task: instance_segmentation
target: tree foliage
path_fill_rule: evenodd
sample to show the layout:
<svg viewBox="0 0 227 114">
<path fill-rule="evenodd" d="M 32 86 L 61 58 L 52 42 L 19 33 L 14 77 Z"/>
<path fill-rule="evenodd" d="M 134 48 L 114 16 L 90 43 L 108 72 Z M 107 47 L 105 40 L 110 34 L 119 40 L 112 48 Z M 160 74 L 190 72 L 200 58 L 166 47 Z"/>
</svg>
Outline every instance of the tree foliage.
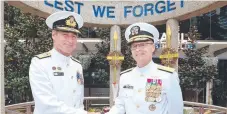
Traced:
<svg viewBox="0 0 227 114">
<path fill-rule="evenodd" d="M 98 28 L 96 31 L 98 37 L 104 40 L 105 41 L 100 44 L 102 45 L 96 45 L 96 47 L 98 50 L 98 52 L 97 53 L 92 55 L 91 58 L 91 62 L 90 67 L 86 70 L 84 72 L 86 75 L 88 80 L 89 76 L 91 78 L 93 72 L 95 76 L 93 77 L 94 81 L 93 84 L 101 84 L 99 83 L 106 85 L 108 88 L 109 84 L 109 73 L 110 67 L 107 59 L 106 58 L 107 54 L 108 55 L 110 48 L 110 29 L 108 28 Z M 124 58 L 121 68 L 122 71 L 135 66 L 135 62 L 132 58 L 131 56 L 131 52 L 124 37 L 125 28 L 124 30 L 124 27 L 121 31 L 121 53 L 123 54 Z M 91 81 L 87 80 L 87 84 L 92 83 Z"/>
<path fill-rule="evenodd" d="M 210 61 L 203 58 L 206 57 L 203 55 L 207 53 L 207 47 L 196 50 L 185 50 L 184 52 L 186 56 L 185 58 L 180 58 L 179 61 L 179 76 L 181 80 L 181 87 L 182 87 L 186 89 L 196 90 L 200 91 L 206 87 L 206 82 L 210 81 L 211 80 L 218 76 L 217 67 L 214 63 L 213 65 L 207 64 Z"/>
<path fill-rule="evenodd" d="M 108 74 L 109 67 L 108 60 L 106 58 L 107 53 L 108 55 L 109 49 L 109 34 L 110 32 L 108 28 L 100 28 L 96 29 L 97 36 L 103 40 L 105 41 L 100 44 L 102 45 L 98 45 L 97 43 L 96 47 L 98 50 L 98 52 L 94 54 L 92 54 L 90 60 L 91 58 L 91 63 L 89 67 L 89 68 L 84 70 L 85 83 L 88 84 L 103 84 L 107 83 L 109 78 L 108 79 L 109 73 Z M 93 80 L 90 80 L 91 79 Z"/>
<path fill-rule="evenodd" d="M 183 89 L 184 90 L 191 90 L 195 92 L 196 94 L 196 98 L 195 99 L 197 103 L 199 100 L 199 93 L 203 90 L 205 90 L 207 82 L 208 82 L 216 78 L 218 74 L 217 67 L 217 59 L 216 62 L 213 62 L 212 58 L 208 56 L 208 52 L 209 46 L 205 46 L 205 47 L 198 49 L 188 49 L 183 51 L 185 55 L 185 58 L 180 58 L 179 61 L 179 74 L 181 82 L 181 86 Z M 193 25 L 194 26 L 191 26 L 187 35 L 192 41 L 193 44 L 196 39 L 200 39 L 201 36 L 200 33 L 198 33 L 197 27 Z"/>
<path fill-rule="evenodd" d="M 10 6 L 6 3 L 4 3 L 4 26 L 5 32 L 4 30 L 5 46 L 4 65 L 5 84 L 6 104 L 18 103 L 20 102 L 31 101 L 32 99 L 31 91 L 29 83 L 28 74 L 29 67 L 32 56 L 48 51 L 52 47 L 52 43 L 50 31 L 45 24 L 45 19 L 35 16 L 28 14 L 24 14 L 18 9 L 12 6 Z"/>
</svg>

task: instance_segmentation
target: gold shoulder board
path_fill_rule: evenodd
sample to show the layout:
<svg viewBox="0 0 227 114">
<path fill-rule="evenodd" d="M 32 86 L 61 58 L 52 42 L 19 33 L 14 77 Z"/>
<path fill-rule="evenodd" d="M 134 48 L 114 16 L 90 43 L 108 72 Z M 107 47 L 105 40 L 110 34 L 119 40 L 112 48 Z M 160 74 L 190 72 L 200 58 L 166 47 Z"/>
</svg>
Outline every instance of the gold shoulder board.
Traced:
<svg viewBox="0 0 227 114">
<path fill-rule="evenodd" d="M 120 75 L 121 75 L 128 72 L 132 71 L 134 67 L 132 68 L 130 68 L 121 72 Z"/>
<path fill-rule="evenodd" d="M 176 69 L 164 66 L 159 65 L 158 68 L 158 70 L 167 71 L 165 72 L 173 73 L 175 70 Z"/>
<path fill-rule="evenodd" d="M 72 55 L 71 59 L 76 62 L 80 64 L 82 63 L 74 57 Z"/>
<path fill-rule="evenodd" d="M 34 56 L 40 59 L 46 58 L 51 56 L 51 53 L 50 52 L 47 52 Z"/>
</svg>

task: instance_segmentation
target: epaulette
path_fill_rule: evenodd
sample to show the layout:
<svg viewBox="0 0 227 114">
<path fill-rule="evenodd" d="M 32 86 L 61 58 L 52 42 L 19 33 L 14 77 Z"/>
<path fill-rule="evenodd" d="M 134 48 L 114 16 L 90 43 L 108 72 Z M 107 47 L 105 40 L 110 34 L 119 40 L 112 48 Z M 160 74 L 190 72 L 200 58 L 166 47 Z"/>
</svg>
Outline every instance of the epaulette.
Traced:
<svg viewBox="0 0 227 114">
<path fill-rule="evenodd" d="M 167 66 L 158 65 L 158 70 L 166 71 L 167 72 L 172 73 L 176 70 L 174 68 L 166 67 Z"/>
<path fill-rule="evenodd" d="M 135 67 L 131 68 L 130 68 L 121 72 L 120 75 L 121 75 L 128 72 L 132 71 L 134 68 Z"/>
<path fill-rule="evenodd" d="M 47 57 L 51 57 L 51 53 L 50 52 L 47 52 L 37 55 L 34 56 L 40 59 L 47 58 Z"/>
<path fill-rule="evenodd" d="M 74 57 L 72 55 L 71 59 L 76 62 L 80 64 L 82 63 Z"/>
</svg>

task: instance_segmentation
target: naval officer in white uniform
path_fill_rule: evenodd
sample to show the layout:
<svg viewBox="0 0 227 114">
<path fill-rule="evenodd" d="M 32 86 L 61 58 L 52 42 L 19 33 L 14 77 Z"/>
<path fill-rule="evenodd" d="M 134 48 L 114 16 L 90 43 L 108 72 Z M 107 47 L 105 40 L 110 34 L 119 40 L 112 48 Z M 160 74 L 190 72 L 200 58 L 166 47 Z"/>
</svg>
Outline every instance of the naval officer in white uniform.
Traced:
<svg viewBox="0 0 227 114">
<path fill-rule="evenodd" d="M 62 12 L 57 12 L 51 15 L 46 19 L 46 23 L 48 27 L 52 29 L 53 49 L 47 52 L 37 55 L 32 58 L 30 68 L 29 75 L 29 79 L 35 104 L 34 114 L 97 114 L 95 113 L 90 113 L 84 110 L 83 102 L 84 98 L 84 83 L 83 72 L 82 67 L 79 61 L 72 56 L 72 52 L 76 49 L 76 44 L 78 36 L 80 33 L 79 28 L 83 27 L 83 19 L 79 14 L 72 12 L 64 11 L 60 11 Z"/>
<path fill-rule="evenodd" d="M 125 33 L 125 37 L 128 43 L 131 48 L 132 56 L 136 62 L 137 66 L 122 72 L 120 77 L 119 86 L 119 92 L 114 105 L 107 114 L 167 114 L 183 114 L 183 102 L 181 88 L 180 89 L 178 74 L 174 70 L 174 69 L 163 66 L 156 64 L 152 61 L 152 55 L 155 50 L 155 44 L 159 37 L 159 33 L 157 29 L 152 25 L 145 23 L 136 23 L 131 25 L 127 28 Z"/>
</svg>

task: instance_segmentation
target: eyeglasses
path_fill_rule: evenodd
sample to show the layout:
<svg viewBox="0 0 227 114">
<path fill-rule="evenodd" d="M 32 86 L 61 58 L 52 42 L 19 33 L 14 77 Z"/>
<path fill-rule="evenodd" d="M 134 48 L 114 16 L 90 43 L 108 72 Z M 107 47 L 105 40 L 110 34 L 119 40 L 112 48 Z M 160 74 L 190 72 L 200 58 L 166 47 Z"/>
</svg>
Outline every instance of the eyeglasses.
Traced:
<svg viewBox="0 0 227 114">
<path fill-rule="evenodd" d="M 133 44 L 131 45 L 131 49 L 134 50 L 138 48 L 138 47 L 143 48 L 144 48 L 149 44 L 153 45 L 153 43 L 141 43 L 137 44 Z"/>
</svg>

